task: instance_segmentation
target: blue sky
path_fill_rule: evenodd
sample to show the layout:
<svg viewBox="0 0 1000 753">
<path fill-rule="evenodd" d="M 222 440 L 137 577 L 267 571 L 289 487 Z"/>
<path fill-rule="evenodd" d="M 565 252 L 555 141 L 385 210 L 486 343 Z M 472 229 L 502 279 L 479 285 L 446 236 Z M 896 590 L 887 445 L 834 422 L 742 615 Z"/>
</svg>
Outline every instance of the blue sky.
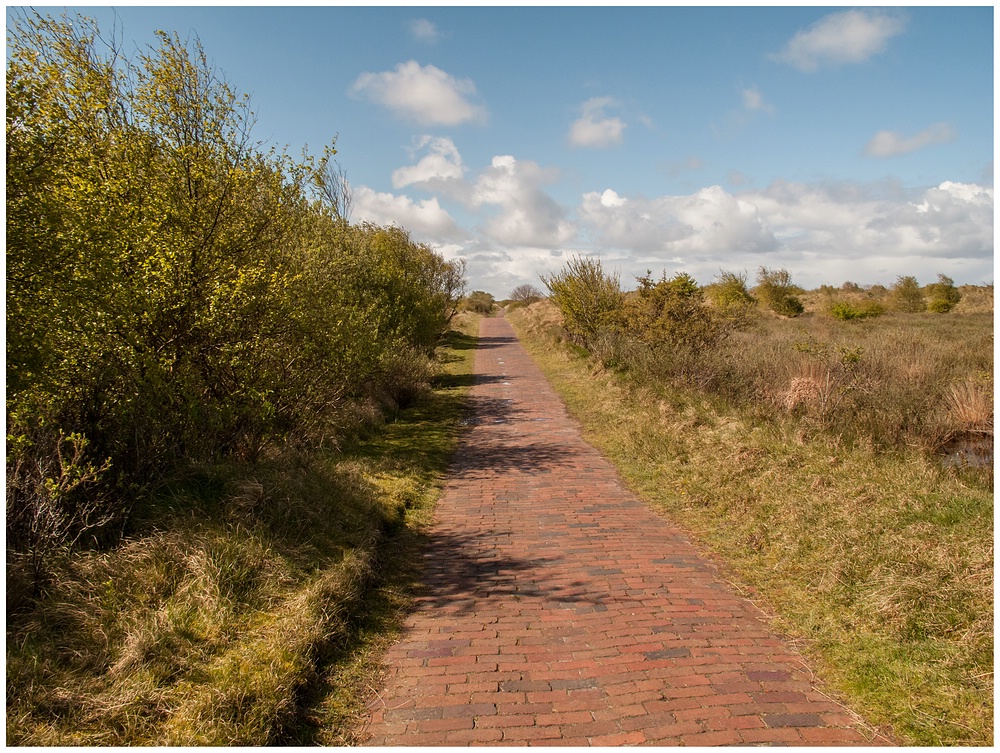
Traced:
<svg viewBox="0 0 1000 753">
<path fill-rule="evenodd" d="M 804 288 L 845 282 L 891 284 L 899 275 L 914 275 L 925 284 L 943 272 L 961 283 L 993 282 L 993 7 L 492 8 L 488 7 L 121 7 L 115 8 L 127 50 L 150 43 L 156 28 L 199 37 L 211 61 L 238 90 L 252 94 L 256 139 L 298 152 L 307 143 L 315 154 L 334 138 L 354 195 L 352 220 L 399 224 L 449 258 L 467 259 L 469 286 L 504 298 L 514 286 L 559 269 L 571 255 L 597 255 L 631 287 L 637 274 L 686 271 L 707 284 L 722 270 L 754 274 L 759 266 L 787 268 Z M 71 6 L 110 29 L 112 9 Z"/>
</svg>

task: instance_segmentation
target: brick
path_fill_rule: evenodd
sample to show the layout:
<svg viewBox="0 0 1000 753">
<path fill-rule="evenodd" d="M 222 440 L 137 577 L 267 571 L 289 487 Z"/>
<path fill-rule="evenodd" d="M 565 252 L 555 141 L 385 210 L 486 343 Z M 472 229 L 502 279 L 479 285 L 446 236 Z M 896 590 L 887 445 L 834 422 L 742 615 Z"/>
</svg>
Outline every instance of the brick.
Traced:
<svg viewBox="0 0 1000 753">
<path fill-rule="evenodd" d="M 534 726 L 535 718 L 532 714 L 504 714 L 502 715 L 476 717 L 475 724 L 476 727 L 501 727 L 524 726 Z"/>
<path fill-rule="evenodd" d="M 739 733 L 735 731 L 718 731 L 716 732 L 701 732 L 683 736 L 681 739 L 685 746 L 693 746 L 702 747 L 711 746 L 734 745 L 740 744 L 743 740 Z"/>
<path fill-rule="evenodd" d="M 643 732 L 639 731 L 634 732 L 620 733 L 609 735 L 592 737 L 590 740 L 591 745 L 596 746 L 614 746 L 637 745 L 645 742 L 647 738 Z"/>
<path fill-rule="evenodd" d="M 806 713 L 799 713 L 795 714 L 787 714 L 765 715 L 763 719 L 766 725 L 771 728 L 790 727 L 818 727 L 823 725 L 823 721 L 818 714 Z"/>
<path fill-rule="evenodd" d="M 561 737 L 561 733 L 558 727 L 508 727 L 503 730 L 503 742 L 523 740 L 535 740 L 557 738 Z"/>
</svg>

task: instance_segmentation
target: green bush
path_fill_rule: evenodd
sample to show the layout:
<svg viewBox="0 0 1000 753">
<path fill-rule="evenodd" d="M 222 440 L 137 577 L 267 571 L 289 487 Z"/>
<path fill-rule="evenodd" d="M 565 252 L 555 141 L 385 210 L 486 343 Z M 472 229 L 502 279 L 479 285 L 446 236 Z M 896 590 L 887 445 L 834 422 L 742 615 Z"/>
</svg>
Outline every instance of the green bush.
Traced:
<svg viewBox="0 0 1000 753">
<path fill-rule="evenodd" d="M 792 284 L 790 273 L 784 269 L 770 270 L 762 266 L 758 271 L 757 284 L 753 294 L 761 304 L 779 315 L 787 317 L 796 317 L 804 312 L 804 305 L 795 293 L 800 292 L 798 288 Z"/>
<path fill-rule="evenodd" d="M 489 315 L 493 310 L 496 304 L 492 294 L 482 291 L 472 291 L 462 302 L 461 306 L 463 310 L 470 311 L 484 315 Z"/>
<path fill-rule="evenodd" d="M 728 272 L 722 270 L 713 284 L 706 286 L 705 291 L 709 300 L 722 318 L 726 320 L 731 326 L 738 329 L 748 326 L 752 321 L 757 302 L 750 293 L 747 287 L 746 275 Z"/>
<path fill-rule="evenodd" d="M 903 313 L 918 313 L 926 310 L 926 305 L 923 294 L 915 277 L 909 276 L 899 276 L 890 290 L 890 301 L 893 309 Z"/>
<path fill-rule="evenodd" d="M 620 314 L 624 296 L 621 290 L 618 274 L 609 274 L 604 271 L 600 259 L 573 256 L 559 273 L 540 278 L 549 290 L 553 301 L 563 314 L 565 329 L 578 344 L 586 346 L 603 331 L 617 329 L 620 325 Z"/>
<path fill-rule="evenodd" d="M 930 301 L 928 304 L 928 310 L 935 313 L 946 313 L 952 310 L 961 299 L 961 294 L 955 286 L 952 279 L 942 274 L 938 274 L 938 283 L 934 283 L 927 286 L 927 292 L 930 297 Z"/>
<path fill-rule="evenodd" d="M 828 310 L 829 315 L 838 320 L 845 321 L 860 319 L 874 318 L 883 314 L 885 310 L 883 306 L 875 302 L 866 302 L 862 304 L 855 304 L 845 301 L 835 301 L 830 306 Z"/>
<path fill-rule="evenodd" d="M 624 308 L 625 329 L 629 337 L 651 345 L 666 344 L 702 348 L 714 344 L 723 333 L 722 321 L 705 302 L 705 295 L 694 279 L 686 273 L 680 273 L 668 280 L 665 271 L 660 280 L 654 283 L 649 273 L 638 280 L 639 286 L 635 294 L 629 297 Z"/>
<path fill-rule="evenodd" d="M 102 41 L 95 24 L 77 16 L 57 20 L 27 13 L 16 16 L 9 30 L 7 76 L 7 483 L 8 547 L 35 548 L 43 529 L 53 545 L 79 540 L 80 531 L 122 530 L 134 500 L 187 464 L 211 462 L 231 456 L 253 462 L 269 443 L 334 443 L 352 403 L 378 402 L 390 408 L 409 399 L 425 371 L 420 365 L 446 328 L 462 292 L 464 265 L 448 262 L 398 228 L 347 224 L 334 193 L 322 190 L 322 172 L 335 150 L 328 147 L 318 168 L 309 158 L 298 164 L 252 141 L 250 105 L 212 70 L 200 46 L 161 32 L 158 47 L 133 59 Z M 69 489 L 67 473 L 87 478 Z"/>
</svg>

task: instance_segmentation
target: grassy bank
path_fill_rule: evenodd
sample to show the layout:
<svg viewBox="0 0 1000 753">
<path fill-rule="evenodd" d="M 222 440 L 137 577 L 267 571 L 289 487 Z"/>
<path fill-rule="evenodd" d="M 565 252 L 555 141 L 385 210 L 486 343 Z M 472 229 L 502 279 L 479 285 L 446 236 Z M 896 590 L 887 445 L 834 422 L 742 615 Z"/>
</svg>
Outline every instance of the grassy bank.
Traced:
<svg viewBox="0 0 1000 753">
<path fill-rule="evenodd" d="M 509 314 L 523 342 L 582 424 L 587 438 L 615 463 L 626 482 L 657 509 L 690 531 L 698 543 L 723 561 L 734 583 L 776 617 L 776 627 L 797 642 L 832 692 L 908 744 L 990 745 L 993 739 L 993 509 L 991 469 L 947 468 L 925 450 L 846 439 L 813 424 L 804 432 L 801 416 L 774 411 L 765 421 L 758 406 L 742 409 L 692 388 L 680 389 L 665 381 L 644 383 L 597 366 L 581 351 L 565 345 L 554 308 L 545 302 Z"/>
<path fill-rule="evenodd" d="M 391 631 L 400 605 L 413 535 L 427 520 L 460 429 L 463 396 L 471 368 L 476 319 L 459 316 L 439 353 L 440 374 L 423 398 L 335 452 L 309 454 L 275 453 L 252 467 L 234 464 L 198 467 L 142 511 L 134 533 L 111 551 L 74 553 L 53 561 L 41 594 L 11 602 L 21 570 L 8 560 L 7 683 L 7 745 L 248 745 L 347 742 L 376 667 L 373 656 Z"/>
</svg>

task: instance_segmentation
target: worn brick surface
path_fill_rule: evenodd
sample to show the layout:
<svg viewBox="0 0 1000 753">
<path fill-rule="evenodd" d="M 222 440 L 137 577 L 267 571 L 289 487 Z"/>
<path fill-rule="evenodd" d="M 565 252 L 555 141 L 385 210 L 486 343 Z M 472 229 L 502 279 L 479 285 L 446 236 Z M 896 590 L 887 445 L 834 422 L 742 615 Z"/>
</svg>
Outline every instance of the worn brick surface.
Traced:
<svg viewBox="0 0 1000 753">
<path fill-rule="evenodd" d="M 611 465 L 587 442 L 504 319 L 483 319 L 476 359 L 470 426 L 457 450 L 425 553 L 424 585 L 402 639 L 384 657 L 390 674 L 372 707 L 365 734 L 367 745 L 610 745 L 887 744 L 860 720 L 816 690 L 801 657 L 769 631 L 763 616 L 752 604 L 732 591 L 678 529 L 652 512 L 623 486 Z"/>
</svg>

